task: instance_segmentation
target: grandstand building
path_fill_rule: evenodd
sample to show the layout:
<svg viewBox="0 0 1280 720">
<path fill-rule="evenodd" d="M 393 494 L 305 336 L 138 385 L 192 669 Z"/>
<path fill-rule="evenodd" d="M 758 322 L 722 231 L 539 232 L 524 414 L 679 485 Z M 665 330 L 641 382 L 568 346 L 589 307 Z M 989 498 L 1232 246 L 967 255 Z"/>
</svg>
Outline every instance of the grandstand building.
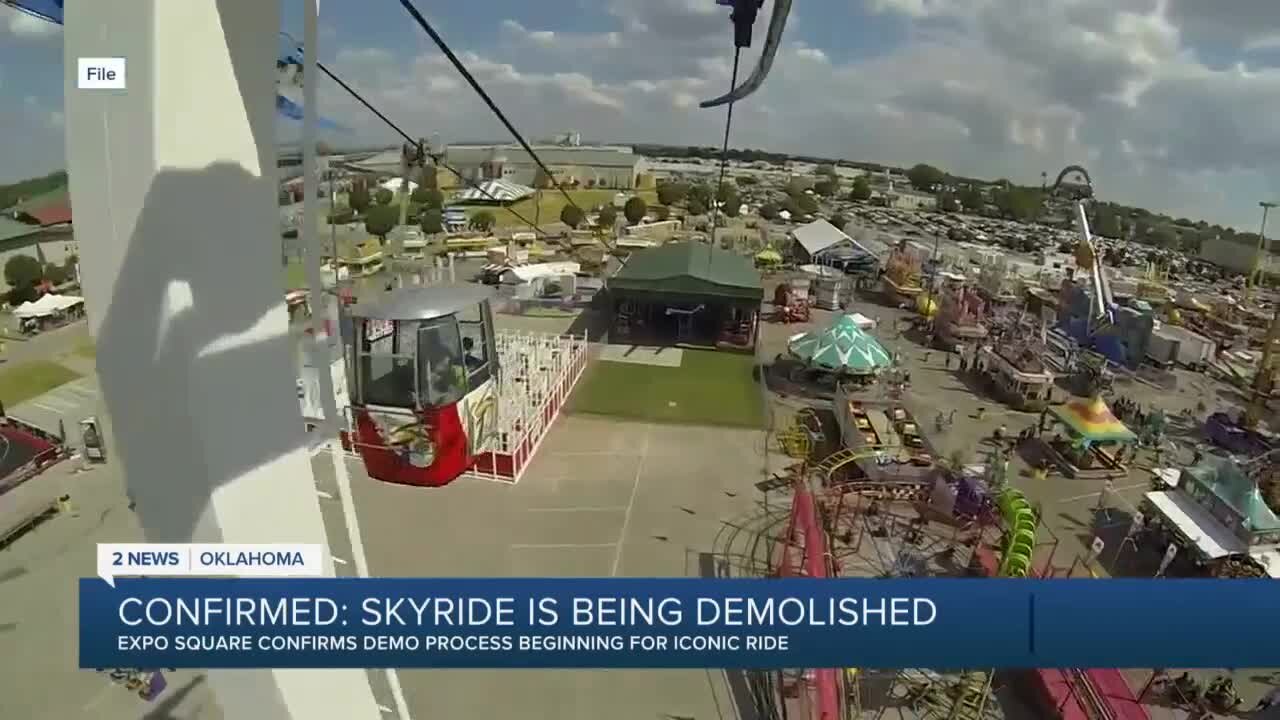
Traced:
<svg viewBox="0 0 1280 720">
<path fill-rule="evenodd" d="M 551 171 L 556 181 L 566 186 L 629 190 L 653 187 L 653 174 L 646 159 L 625 146 L 579 146 L 571 144 L 533 145 L 535 152 Z M 446 188 L 466 185 L 468 181 L 500 180 L 517 185 L 536 187 L 539 171 L 532 157 L 519 145 L 467 145 L 447 145 L 442 151 L 444 161 L 464 176 L 467 181 L 461 181 L 450 172 L 440 171 L 437 176 L 439 187 Z M 346 165 L 350 171 L 395 175 L 400 172 L 400 149 L 394 148 Z"/>
</svg>

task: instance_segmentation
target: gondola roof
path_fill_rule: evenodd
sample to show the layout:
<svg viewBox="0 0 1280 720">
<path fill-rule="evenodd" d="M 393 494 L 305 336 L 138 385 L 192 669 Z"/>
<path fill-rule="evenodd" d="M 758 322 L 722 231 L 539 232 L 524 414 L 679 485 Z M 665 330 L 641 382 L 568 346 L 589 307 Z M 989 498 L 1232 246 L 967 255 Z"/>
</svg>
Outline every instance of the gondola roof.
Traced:
<svg viewBox="0 0 1280 720">
<path fill-rule="evenodd" d="M 381 295 L 375 299 L 355 305 L 349 312 L 352 317 L 390 320 L 428 320 L 453 314 L 471 307 L 493 297 L 495 293 L 488 287 L 472 284 L 448 284 L 444 285 L 419 286 L 396 289 Z"/>
</svg>

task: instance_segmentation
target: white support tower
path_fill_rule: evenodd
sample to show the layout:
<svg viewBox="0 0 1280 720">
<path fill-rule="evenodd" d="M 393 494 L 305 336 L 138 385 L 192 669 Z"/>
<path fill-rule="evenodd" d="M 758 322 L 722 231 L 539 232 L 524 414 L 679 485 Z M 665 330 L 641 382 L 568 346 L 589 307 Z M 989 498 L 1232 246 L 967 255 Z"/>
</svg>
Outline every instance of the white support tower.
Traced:
<svg viewBox="0 0 1280 720">
<path fill-rule="evenodd" d="M 328 543 L 295 395 L 287 315 L 279 278 L 279 247 L 263 240 L 278 236 L 275 106 L 279 3 L 67 0 L 64 39 L 67 157 L 91 333 L 97 341 L 97 366 L 114 460 L 125 475 L 146 539 L 151 542 Z M 278 720 L 382 718 L 365 670 L 218 670 L 207 673 L 223 717 Z M 79 58 L 126 58 L 124 90 L 78 90 L 76 80 Z"/>
</svg>

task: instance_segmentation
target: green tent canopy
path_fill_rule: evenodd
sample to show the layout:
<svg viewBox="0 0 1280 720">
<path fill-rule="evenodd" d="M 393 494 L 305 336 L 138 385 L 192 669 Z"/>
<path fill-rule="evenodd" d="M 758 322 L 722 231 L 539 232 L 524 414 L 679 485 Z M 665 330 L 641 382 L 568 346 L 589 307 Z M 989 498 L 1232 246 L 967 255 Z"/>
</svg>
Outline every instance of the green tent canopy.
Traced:
<svg viewBox="0 0 1280 720">
<path fill-rule="evenodd" d="M 634 252 L 621 269 L 606 282 L 610 292 L 618 295 L 683 302 L 701 302 L 707 300 L 740 304 L 758 305 L 764 296 L 760 273 L 754 267 L 751 259 L 700 242 L 679 242 Z"/>
<path fill-rule="evenodd" d="M 791 355 L 810 366 L 834 372 L 844 372 L 854 374 L 870 374 L 892 365 L 892 358 L 875 338 L 861 330 L 849 315 L 840 315 L 834 322 L 822 331 L 803 334 L 789 341 L 788 348 Z"/>
</svg>

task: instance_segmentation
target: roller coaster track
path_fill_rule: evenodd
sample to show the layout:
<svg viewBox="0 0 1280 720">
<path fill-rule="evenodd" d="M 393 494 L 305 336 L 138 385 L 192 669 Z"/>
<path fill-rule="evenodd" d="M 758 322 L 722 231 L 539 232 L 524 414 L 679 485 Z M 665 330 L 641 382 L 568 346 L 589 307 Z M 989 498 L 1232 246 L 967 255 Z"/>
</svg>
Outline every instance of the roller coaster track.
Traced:
<svg viewBox="0 0 1280 720">
<path fill-rule="evenodd" d="M 1064 672 L 1068 681 L 1075 691 L 1075 695 L 1085 713 L 1090 720 L 1115 720 L 1116 714 L 1104 697 L 1100 694 L 1096 686 L 1088 675 L 1088 671 L 1080 669 L 1071 669 Z"/>
<path fill-rule="evenodd" d="M 854 493 L 875 499 L 898 500 L 914 500 L 927 498 L 932 488 L 932 484 L 925 480 L 904 479 L 900 480 L 865 480 L 837 483 L 835 477 L 840 470 L 858 461 L 880 457 L 887 452 L 903 450 L 903 446 L 891 445 L 873 445 L 852 449 L 842 449 L 828 456 L 811 468 L 809 472 L 819 474 L 824 481 L 825 486 L 842 493 Z"/>
</svg>

